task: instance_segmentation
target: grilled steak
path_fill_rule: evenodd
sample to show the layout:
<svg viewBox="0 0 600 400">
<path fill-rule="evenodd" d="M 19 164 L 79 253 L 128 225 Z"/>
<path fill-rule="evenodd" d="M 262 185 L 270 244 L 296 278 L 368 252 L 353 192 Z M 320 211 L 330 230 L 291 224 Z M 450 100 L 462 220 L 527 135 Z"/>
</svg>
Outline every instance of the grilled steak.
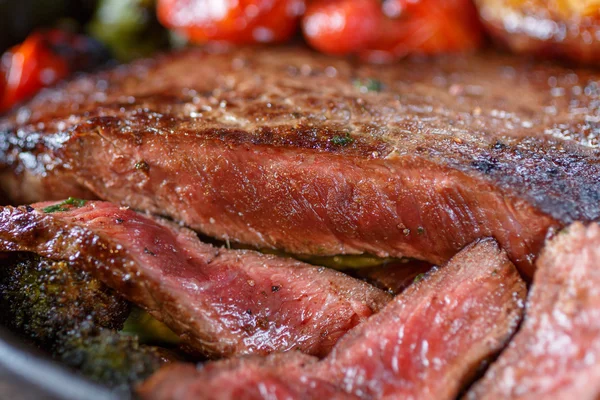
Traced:
<svg viewBox="0 0 600 400">
<path fill-rule="evenodd" d="M 138 393 L 143 400 L 189 400 L 202 399 L 206 400 L 231 399 L 257 400 L 270 399 L 304 400 L 321 399 L 338 399 L 342 400 L 361 399 L 348 394 L 339 387 L 310 373 L 310 369 L 318 365 L 316 358 L 293 352 L 282 354 L 276 354 L 263 358 L 238 358 L 205 364 L 199 374 L 195 366 L 188 364 L 175 364 L 171 367 L 160 370 L 142 385 Z"/>
<path fill-rule="evenodd" d="M 347 393 L 348 398 L 377 399 L 454 399 L 463 387 L 470 382 L 482 362 L 499 351 L 515 330 L 522 314 L 526 288 L 514 266 L 493 240 L 484 240 L 468 247 L 452 259 L 445 267 L 434 270 L 399 295 L 382 311 L 354 329 L 340 340 L 330 355 L 321 362 L 289 353 L 270 360 L 259 359 L 226 361 L 208 364 L 198 371 L 193 365 L 167 367 L 144 384 L 140 391 L 143 397 L 156 400 L 211 399 L 236 399 L 243 392 L 246 399 L 269 398 L 265 393 L 280 396 L 276 398 L 328 398 L 322 393 L 332 393 L 339 397 L 339 390 Z"/>
<path fill-rule="evenodd" d="M 71 264 L 88 271 L 132 302 L 144 308 L 175 331 L 192 347 L 211 356 L 226 356 L 251 353 L 266 354 L 270 352 L 297 349 L 310 354 L 325 355 L 345 332 L 382 307 L 390 298 L 387 294 L 351 277 L 329 269 L 315 267 L 293 260 L 264 255 L 251 251 L 220 249 L 201 242 L 193 232 L 167 221 L 151 218 L 106 202 L 89 202 L 82 206 L 60 203 L 56 205 L 42 204 L 31 207 L 5 207 L 0 209 L 0 252 L 19 251 L 32 252 L 56 260 L 69 260 Z"/>
<path fill-rule="evenodd" d="M 14 201 L 63 197 L 86 190 L 93 196 L 171 217 L 210 236 L 266 248 L 279 248 L 292 253 L 327 255 L 369 253 L 381 256 L 409 256 L 440 264 L 477 238 L 494 236 L 524 273 L 533 274 L 533 263 L 549 228 L 563 226 L 575 220 L 589 221 L 600 217 L 600 166 L 597 107 L 600 100 L 597 73 L 536 64 L 492 54 L 409 62 L 387 67 L 357 65 L 297 48 L 255 48 L 214 55 L 198 48 L 139 62 L 95 75 L 81 77 L 59 88 L 47 91 L 0 121 L 0 169 L 5 166 L 1 184 L 7 186 Z M 46 181 L 58 183 L 50 193 Z"/>
<path fill-rule="evenodd" d="M 487 372 L 485 376 L 470 392 L 467 397 L 472 399 L 597 399 L 600 395 L 600 306 L 599 302 L 600 274 L 600 226 L 594 223 L 586 227 L 580 223 L 575 223 L 549 243 L 538 260 L 538 266 L 528 301 L 526 315 L 523 326 L 507 348 Z"/>
<path fill-rule="evenodd" d="M 451 259 L 446 266 L 428 274 L 401 294 L 381 312 L 353 330 L 340 341 L 325 362 L 324 370 L 329 370 L 346 391 L 359 396 L 371 398 L 393 398 L 454 399 L 464 385 L 470 382 L 481 362 L 501 350 L 516 328 L 523 312 L 522 304 L 526 295 L 526 287 L 513 265 L 493 240 L 487 239 L 471 245 Z"/>
</svg>

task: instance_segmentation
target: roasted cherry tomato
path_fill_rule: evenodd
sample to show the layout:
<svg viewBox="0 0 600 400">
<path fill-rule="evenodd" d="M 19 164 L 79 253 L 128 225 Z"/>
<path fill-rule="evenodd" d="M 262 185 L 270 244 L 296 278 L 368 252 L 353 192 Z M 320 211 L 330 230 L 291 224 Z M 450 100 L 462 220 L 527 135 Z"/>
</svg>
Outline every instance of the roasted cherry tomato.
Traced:
<svg viewBox="0 0 600 400">
<path fill-rule="evenodd" d="M 431 54 L 451 52 L 469 51 L 477 48 L 481 45 L 483 38 L 483 31 L 475 8 L 471 0 L 383 0 L 382 5 L 382 17 L 380 21 L 377 36 L 370 44 L 365 51 L 360 52 L 361 57 L 374 62 L 386 62 L 410 54 Z"/>
<path fill-rule="evenodd" d="M 296 30 L 299 18 L 305 10 L 305 0 L 158 0 L 158 17 L 162 24 L 176 31 L 192 42 L 201 43 L 208 41 L 224 41 L 236 44 L 261 43 L 282 42 L 292 37 Z"/>
<path fill-rule="evenodd" d="M 6 77 L 3 71 L 1 60 L 0 61 L 0 101 L 2 100 L 3 94 L 5 90 L 6 84 Z M 0 109 L 0 113 L 2 111 L 1 107 Z"/>
<path fill-rule="evenodd" d="M 313 47 L 326 53 L 337 54 L 357 53 L 367 60 L 377 62 L 390 61 L 408 54 L 430 54 L 470 50 L 478 47 L 482 41 L 482 30 L 476 10 L 471 0 L 314 0 L 309 5 L 302 22 L 304 33 L 307 40 Z"/>
<path fill-rule="evenodd" d="M 2 70 L 6 83 L 0 101 L 0 111 L 4 111 L 16 103 L 34 94 L 41 88 L 49 85 L 69 75 L 69 67 L 65 59 L 52 52 L 47 41 L 42 33 L 33 33 L 22 44 L 14 47 L 2 56 Z"/>
<path fill-rule="evenodd" d="M 379 20 L 381 19 L 380 0 L 338 0 L 336 1 L 315 1 L 309 4 L 305 15 L 302 20 L 302 26 L 305 38 L 310 45 L 321 52 L 332 54 L 344 54 L 353 53 L 363 49 L 376 38 Z"/>
<path fill-rule="evenodd" d="M 88 37 L 58 30 L 33 32 L 22 44 L 15 46 L 2 55 L 0 66 L 0 112 L 7 110 L 17 103 L 31 96 L 44 87 L 52 84 L 64 78 L 74 71 L 88 69 L 97 65 L 108 58 L 106 50 L 98 43 Z"/>
<path fill-rule="evenodd" d="M 600 0 L 474 0 L 479 9 L 483 23 L 493 38 L 518 53 L 564 58 L 581 63 L 587 63 L 594 66 L 600 65 Z"/>
</svg>

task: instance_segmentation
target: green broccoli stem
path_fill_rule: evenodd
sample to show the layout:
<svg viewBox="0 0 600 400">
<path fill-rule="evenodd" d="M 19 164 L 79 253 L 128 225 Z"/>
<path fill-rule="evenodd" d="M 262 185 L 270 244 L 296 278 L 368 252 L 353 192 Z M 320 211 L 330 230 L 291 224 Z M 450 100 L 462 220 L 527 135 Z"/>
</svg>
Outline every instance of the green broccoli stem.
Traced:
<svg viewBox="0 0 600 400">
<path fill-rule="evenodd" d="M 180 344 L 180 337 L 164 324 L 156 319 L 146 312 L 137 307 L 133 307 L 127 320 L 125 322 L 121 334 L 128 336 L 133 336 L 137 337 L 140 343 L 151 345 L 171 346 Z"/>
</svg>

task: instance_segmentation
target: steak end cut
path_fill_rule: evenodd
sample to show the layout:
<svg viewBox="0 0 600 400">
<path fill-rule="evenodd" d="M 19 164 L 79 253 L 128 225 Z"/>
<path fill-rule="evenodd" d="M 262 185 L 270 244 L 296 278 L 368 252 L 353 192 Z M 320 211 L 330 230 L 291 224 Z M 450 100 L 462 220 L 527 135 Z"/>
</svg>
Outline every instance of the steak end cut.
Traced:
<svg viewBox="0 0 600 400">
<path fill-rule="evenodd" d="M 537 268 L 526 309 L 526 316 L 521 328 L 508 347 L 486 373 L 484 378 L 476 384 L 468 394 L 467 399 L 597 399 L 600 395 L 600 227 L 596 222 L 586 226 L 581 223 L 575 223 L 558 234 L 545 248 L 537 262 Z"/>
</svg>

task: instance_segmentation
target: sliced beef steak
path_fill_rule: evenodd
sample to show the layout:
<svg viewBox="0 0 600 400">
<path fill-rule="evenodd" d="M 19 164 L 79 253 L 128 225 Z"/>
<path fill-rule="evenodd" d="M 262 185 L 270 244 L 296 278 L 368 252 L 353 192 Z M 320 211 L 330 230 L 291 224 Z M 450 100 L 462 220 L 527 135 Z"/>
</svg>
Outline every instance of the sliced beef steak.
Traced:
<svg viewBox="0 0 600 400">
<path fill-rule="evenodd" d="M 310 354 L 325 355 L 345 332 L 381 308 L 390 300 L 389 295 L 365 283 L 333 270 L 315 267 L 299 262 L 249 251 L 218 248 L 202 243 L 193 232 L 167 221 L 152 218 L 106 202 L 88 202 L 80 207 L 61 203 L 57 205 L 39 204 L 32 207 L 0 207 L 0 252 L 20 251 L 31 252 L 56 260 L 69 260 L 72 264 L 88 271 L 129 300 L 144 308 L 179 334 L 192 347 L 211 356 L 226 356 L 254 353 L 260 354 L 297 349 Z"/>
<path fill-rule="evenodd" d="M 507 348 L 487 372 L 485 376 L 468 394 L 468 399 L 597 399 L 600 395 L 600 227 L 595 222 L 587 227 L 580 223 L 575 223 L 549 243 L 538 260 L 538 265 L 529 299 L 523 326 Z"/>
<path fill-rule="evenodd" d="M 454 399 L 473 378 L 481 364 L 501 350 L 515 330 L 522 315 L 526 288 L 515 267 L 492 240 L 484 240 L 468 247 L 456 256 L 444 268 L 436 268 L 399 295 L 383 310 L 352 330 L 338 342 L 329 356 L 320 362 L 307 357 L 301 358 L 291 353 L 266 360 L 257 358 L 207 364 L 198 370 L 192 365 L 167 367 L 144 384 L 139 392 L 143 397 L 154 400 L 213 399 L 236 399 L 242 392 L 245 399 L 279 398 L 324 398 L 323 393 L 339 396 L 344 392 L 348 398 L 373 399 Z"/>
<path fill-rule="evenodd" d="M 316 358 L 292 352 L 272 355 L 262 359 L 254 357 L 250 358 L 239 358 L 209 363 L 202 367 L 200 372 L 192 364 L 175 364 L 171 367 L 160 370 L 139 388 L 138 395 L 145 400 L 191 400 L 200 399 L 209 400 L 242 399 L 246 400 L 281 399 L 292 400 L 337 399 L 343 400 L 360 399 L 349 394 L 334 384 L 309 372 L 318 364 Z"/>
<path fill-rule="evenodd" d="M 517 265 L 529 276 L 548 229 L 600 217 L 600 160 L 597 130 L 600 74 L 585 70 L 575 71 L 491 54 L 406 62 L 388 67 L 360 65 L 319 55 L 302 48 L 254 48 L 216 54 L 197 49 L 161 56 L 72 81 L 56 89 L 47 91 L 0 121 L 0 168 L 5 167 L 0 185 L 8 186 L 14 201 L 65 197 L 85 191 L 84 197 L 93 196 L 173 218 L 209 236 L 299 254 L 328 255 L 369 253 L 381 256 L 420 258 L 439 265 L 476 238 L 495 237 Z"/>
<path fill-rule="evenodd" d="M 399 295 L 384 310 L 353 330 L 340 341 L 325 362 L 323 370 L 330 372 L 347 392 L 367 398 L 398 398 L 453 399 L 474 376 L 481 363 L 501 350 L 517 327 L 522 315 L 526 291 L 526 286 L 512 263 L 493 240 L 487 239 L 471 245 L 457 255 L 445 266 L 426 275 Z"/>
</svg>

